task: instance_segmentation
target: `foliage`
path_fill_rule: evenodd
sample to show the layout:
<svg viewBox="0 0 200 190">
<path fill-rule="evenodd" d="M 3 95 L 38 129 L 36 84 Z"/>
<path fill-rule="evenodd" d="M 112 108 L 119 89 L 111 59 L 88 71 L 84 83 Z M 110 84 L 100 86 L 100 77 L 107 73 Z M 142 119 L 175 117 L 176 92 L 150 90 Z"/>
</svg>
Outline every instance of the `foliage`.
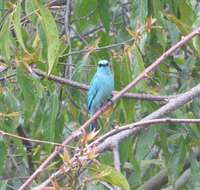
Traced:
<svg viewBox="0 0 200 190">
<path fill-rule="evenodd" d="M 65 70 L 69 79 L 83 83 L 88 84 L 94 74 L 98 60 L 105 58 L 111 60 L 115 81 L 115 89 L 119 90 L 129 83 L 157 58 L 185 35 L 200 25 L 200 3 L 196 0 L 148 0 L 121 0 L 117 1 L 111 0 L 77 0 L 71 2 L 70 28 L 70 34 L 65 33 L 65 8 L 60 1 L 51 4 L 44 0 L 0 0 L 0 78 L 0 114 L 0 130 L 17 134 L 19 125 L 24 129 L 26 136 L 32 139 L 37 139 L 60 143 L 88 119 L 85 102 L 86 94 L 79 89 L 68 86 L 62 86 L 45 78 L 41 78 L 26 68 L 36 68 L 46 71 L 46 75 L 54 74 L 63 77 Z M 113 167 L 113 161 L 108 153 L 103 153 L 100 159 L 102 163 L 98 166 L 84 166 L 89 168 L 88 183 L 81 184 L 81 187 L 91 189 L 107 189 L 101 182 L 119 186 L 123 189 L 136 189 L 165 167 L 168 171 L 168 185 L 173 185 L 183 171 L 186 159 L 191 157 L 191 180 L 185 185 L 185 189 L 193 189 L 199 185 L 198 177 L 200 170 L 199 163 L 193 153 L 193 147 L 199 147 L 200 130 L 197 125 L 187 125 L 181 126 L 173 124 L 163 124 L 152 128 L 136 137 L 132 137 L 124 141 L 120 146 L 121 173 L 116 171 Z M 131 92 L 159 95 L 169 95 L 182 93 L 190 89 L 200 81 L 199 76 L 200 38 L 196 37 L 181 49 L 174 53 L 149 76 L 147 80 L 141 81 Z M 0 141 L 0 163 L 0 189 L 5 189 L 11 186 L 17 189 L 23 182 L 23 177 L 27 177 L 32 172 L 31 168 L 35 170 L 54 148 L 52 145 L 31 143 L 31 160 L 28 154 L 26 144 L 21 140 L 1 135 Z M 138 121 L 161 106 L 161 104 L 151 101 L 140 101 L 136 99 L 127 99 L 123 98 L 117 104 L 109 120 L 101 118 L 99 122 L 102 134 L 109 131 L 112 125 L 122 125 Z M 199 100 L 194 101 L 169 115 L 175 118 L 198 118 L 200 113 Z M 44 176 L 48 177 L 50 172 L 62 165 L 62 159 L 58 159 L 44 172 Z M 70 183 L 70 177 L 78 181 L 74 172 L 60 187 Z M 94 177 L 99 173 L 108 171 L 112 173 L 104 176 Z M 81 142 L 72 142 L 69 147 L 78 147 Z M 34 185 L 40 184 L 44 178 L 39 177 Z M 77 188 L 78 182 L 71 183 L 73 188 Z M 70 148 L 69 152 L 73 154 L 75 148 Z M 1 68 L 7 68 L 2 73 Z"/>
</svg>

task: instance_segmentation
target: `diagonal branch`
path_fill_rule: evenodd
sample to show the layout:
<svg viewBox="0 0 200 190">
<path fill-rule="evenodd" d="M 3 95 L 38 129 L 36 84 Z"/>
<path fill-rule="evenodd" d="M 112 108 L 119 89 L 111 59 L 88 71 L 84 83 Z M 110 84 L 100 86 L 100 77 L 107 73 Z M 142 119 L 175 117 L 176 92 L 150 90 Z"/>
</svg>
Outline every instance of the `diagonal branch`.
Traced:
<svg viewBox="0 0 200 190">
<path fill-rule="evenodd" d="M 134 80 L 124 88 L 111 99 L 112 101 L 109 102 L 104 106 L 100 109 L 89 119 L 77 130 L 72 133 L 62 144 L 64 146 L 74 139 L 74 138 L 78 137 L 83 134 L 86 128 L 96 119 L 104 112 L 115 102 L 120 99 L 123 95 L 142 80 L 146 78 L 149 73 L 155 70 L 157 66 L 161 64 L 165 59 L 173 53 L 179 48 L 183 46 L 185 44 L 195 36 L 200 34 L 200 27 L 198 27 L 198 28 L 186 36 L 184 37 L 177 43 L 169 49 L 163 54 L 153 63 L 148 67 Z M 63 148 L 61 147 L 57 147 L 53 152 L 39 167 L 25 182 L 19 189 L 20 190 L 28 189 L 27 188 L 38 175 L 44 170 L 57 155 L 61 152 Z M 124 134 L 125 132 L 124 137 L 132 134 L 134 130 L 135 131 L 136 127 L 132 130 L 123 132 Z M 196 94 L 200 95 L 200 90 L 199 88 L 199 93 Z M 145 118 L 147 119 L 151 119 L 152 115 L 150 118 Z M 157 118 L 158 116 L 160 114 L 157 114 Z M 182 106 L 185 103 L 183 102 Z"/>
<path fill-rule="evenodd" d="M 87 150 L 84 151 L 87 152 L 91 151 L 95 149 L 96 153 L 95 158 L 96 158 L 103 152 L 107 150 L 113 151 L 113 156 L 114 156 L 116 160 L 114 160 L 114 165 L 116 169 L 120 170 L 120 163 L 119 156 L 116 149 L 118 145 L 121 141 L 117 142 L 118 141 L 114 141 L 115 145 L 113 145 L 113 137 L 115 136 L 107 136 L 107 137 L 103 139 L 100 137 L 95 141 L 89 145 L 87 146 Z M 80 161 L 84 162 L 86 164 L 87 162 L 91 162 L 91 159 L 87 159 L 89 158 L 82 153 L 84 152 L 77 152 L 73 157 L 70 162 L 71 162 L 71 165 L 66 166 L 65 171 L 59 169 L 59 170 L 54 173 L 46 180 L 41 184 L 33 189 L 37 190 L 51 183 L 52 179 L 57 179 L 71 171 L 71 167 L 73 166 L 77 166 L 81 163 Z M 183 124 L 200 124 L 200 119 L 179 119 L 167 118 L 163 118 L 161 119 L 154 119 L 135 123 L 134 125 L 134 129 L 136 129 L 134 134 L 135 134 L 140 131 L 137 129 L 144 127 L 150 127 L 156 124 L 166 123 Z M 156 188 L 156 187 L 161 188 L 163 184 L 167 183 L 167 170 L 163 168 L 157 175 L 153 177 L 142 185 L 138 190 L 152 190 Z M 184 170 L 188 168 L 189 168 L 190 164 L 191 163 L 187 160 L 184 166 Z M 200 152 L 195 152 L 196 157 L 200 160 Z M 104 141 L 108 141 L 105 144 Z M 110 139 L 110 143 L 109 145 L 109 141 Z M 79 158 L 79 160 L 76 159 Z"/>
<path fill-rule="evenodd" d="M 170 186 L 166 188 L 163 188 L 163 190 L 178 190 L 184 186 L 189 180 L 191 177 L 191 169 L 189 168 L 187 169 L 183 172 L 183 173 L 177 180 L 174 185 L 175 186 Z"/>
<path fill-rule="evenodd" d="M 131 135 L 136 134 L 142 130 L 145 129 L 145 125 L 160 123 L 190 123 L 197 122 L 200 120 L 198 119 L 189 119 L 185 120 L 179 119 L 172 119 L 168 118 L 158 119 L 165 115 L 174 111 L 185 104 L 189 102 L 200 95 L 200 84 L 199 84 L 187 92 L 183 94 L 178 97 L 171 100 L 168 103 L 149 115 L 138 122 L 124 126 L 120 128 L 114 129 L 104 135 L 96 141 L 93 142 L 91 146 L 100 142 L 104 142 L 97 148 L 97 152 L 101 152 L 107 149 L 114 144 L 121 142 L 124 139 Z"/>
<path fill-rule="evenodd" d="M 161 189 L 163 185 L 165 185 L 168 181 L 168 173 L 166 168 L 163 169 L 158 173 L 154 176 L 148 180 L 141 186 L 136 190 L 150 190 Z M 181 177 L 184 176 L 185 171 L 189 171 L 188 170 L 190 167 L 190 159 L 188 158 L 185 163 L 184 165 L 183 174 L 181 175 L 175 184 L 176 188 L 178 186 L 177 182 L 180 184 L 178 181 L 180 181 L 180 179 L 184 179 Z M 197 160 L 199 161 L 200 159 L 200 151 L 198 150 L 199 151 L 195 151 L 194 154 Z M 188 177 L 190 177 L 189 175 Z"/>
</svg>

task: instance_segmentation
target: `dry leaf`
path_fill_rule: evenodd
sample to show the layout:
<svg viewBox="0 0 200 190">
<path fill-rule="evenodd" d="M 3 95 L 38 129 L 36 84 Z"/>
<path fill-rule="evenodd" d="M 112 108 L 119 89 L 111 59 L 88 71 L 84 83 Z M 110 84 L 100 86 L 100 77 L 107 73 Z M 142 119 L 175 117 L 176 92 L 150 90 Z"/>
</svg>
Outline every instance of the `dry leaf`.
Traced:
<svg viewBox="0 0 200 190">
<path fill-rule="evenodd" d="M 64 150 L 63 156 L 61 153 L 60 156 L 63 161 L 64 162 L 68 164 L 71 164 L 71 158 L 69 153 L 65 147 Z"/>
<path fill-rule="evenodd" d="M 99 130 L 97 131 L 93 131 L 89 133 L 85 133 L 83 136 L 81 140 L 81 144 L 84 145 L 85 145 L 89 142 L 95 138 L 93 137 L 96 137 L 99 132 Z"/>
</svg>

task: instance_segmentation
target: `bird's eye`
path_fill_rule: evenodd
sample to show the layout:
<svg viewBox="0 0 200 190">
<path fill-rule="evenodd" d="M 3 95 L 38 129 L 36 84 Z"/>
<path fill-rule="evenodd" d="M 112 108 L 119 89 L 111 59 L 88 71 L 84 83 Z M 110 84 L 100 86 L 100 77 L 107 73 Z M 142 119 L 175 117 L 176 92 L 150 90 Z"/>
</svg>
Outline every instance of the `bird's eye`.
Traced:
<svg viewBox="0 0 200 190">
<path fill-rule="evenodd" d="M 105 63 L 107 64 L 100 64 L 97 66 L 101 67 L 105 67 L 109 66 L 109 63 Z"/>
</svg>

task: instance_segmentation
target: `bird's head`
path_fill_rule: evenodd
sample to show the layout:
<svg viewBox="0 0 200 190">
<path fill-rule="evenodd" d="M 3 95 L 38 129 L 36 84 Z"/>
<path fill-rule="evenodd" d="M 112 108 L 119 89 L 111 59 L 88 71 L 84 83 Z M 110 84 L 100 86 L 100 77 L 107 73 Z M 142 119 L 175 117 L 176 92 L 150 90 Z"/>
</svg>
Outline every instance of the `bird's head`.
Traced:
<svg viewBox="0 0 200 190">
<path fill-rule="evenodd" d="M 108 67 L 109 65 L 109 61 L 104 59 L 105 60 L 100 60 L 98 63 L 98 67 Z"/>
<path fill-rule="evenodd" d="M 111 70 L 110 69 L 110 65 L 109 61 L 104 59 L 105 60 L 100 60 L 98 63 L 98 65 L 97 70 L 103 72 L 110 72 Z"/>
</svg>

